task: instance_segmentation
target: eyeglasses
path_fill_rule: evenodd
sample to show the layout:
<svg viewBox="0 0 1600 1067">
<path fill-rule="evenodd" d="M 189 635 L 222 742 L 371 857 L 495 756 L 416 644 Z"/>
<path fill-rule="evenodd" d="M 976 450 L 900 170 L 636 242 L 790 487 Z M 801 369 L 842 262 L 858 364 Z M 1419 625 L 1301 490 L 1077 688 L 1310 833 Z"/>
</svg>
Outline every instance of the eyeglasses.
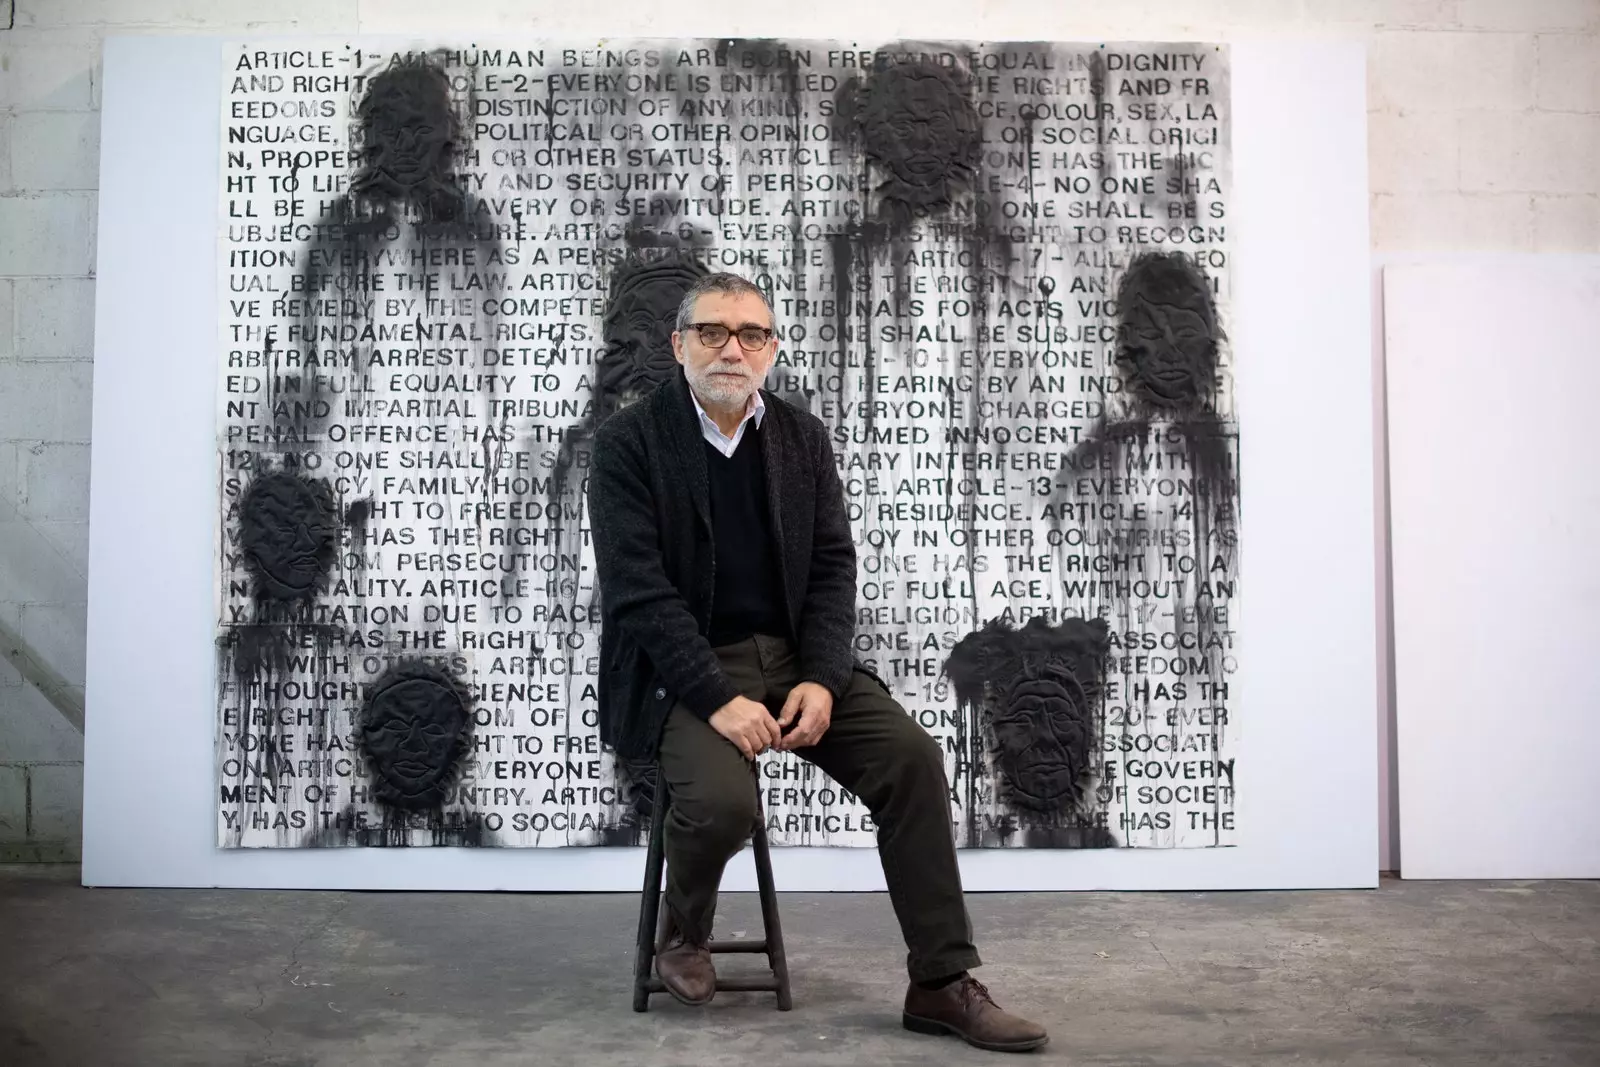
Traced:
<svg viewBox="0 0 1600 1067">
<path fill-rule="evenodd" d="M 719 349 L 725 346 L 731 334 L 736 332 L 741 347 L 747 352 L 756 352 L 765 346 L 773 335 L 773 330 L 764 327 L 746 326 L 731 332 L 726 326 L 716 323 L 691 323 L 688 328 L 696 330 L 702 343 L 713 349 Z"/>
</svg>

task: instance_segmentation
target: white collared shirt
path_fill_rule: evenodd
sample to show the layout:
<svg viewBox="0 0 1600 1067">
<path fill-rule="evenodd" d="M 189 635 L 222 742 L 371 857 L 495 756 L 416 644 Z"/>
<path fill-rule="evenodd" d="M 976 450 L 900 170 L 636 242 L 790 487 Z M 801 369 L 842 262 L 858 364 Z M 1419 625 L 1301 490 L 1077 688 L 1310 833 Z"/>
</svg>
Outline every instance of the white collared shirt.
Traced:
<svg viewBox="0 0 1600 1067">
<path fill-rule="evenodd" d="M 746 412 L 731 437 L 723 434 L 713 418 L 709 415 L 691 389 L 691 396 L 697 411 L 703 438 L 723 455 L 731 458 L 743 437 L 746 427 L 753 419 L 758 429 L 761 424 L 765 409 L 764 401 L 758 388 L 747 403 Z"/>
</svg>

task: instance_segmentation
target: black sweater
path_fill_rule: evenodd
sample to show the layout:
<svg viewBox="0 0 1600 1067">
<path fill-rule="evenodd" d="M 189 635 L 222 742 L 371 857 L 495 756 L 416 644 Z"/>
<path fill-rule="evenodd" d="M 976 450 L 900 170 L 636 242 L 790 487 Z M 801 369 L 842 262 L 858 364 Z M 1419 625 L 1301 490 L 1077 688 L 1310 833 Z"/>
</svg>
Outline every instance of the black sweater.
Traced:
<svg viewBox="0 0 1600 1067">
<path fill-rule="evenodd" d="M 735 643 L 756 634 L 790 637 L 775 543 L 772 538 L 759 427 L 751 419 L 732 456 L 725 456 L 707 441 L 705 445 L 714 549 L 713 606 L 707 638 L 713 646 Z"/>
<path fill-rule="evenodd" d="M 601 740 L 627 758 L 654 756 L 664 719 L 676 699 L 704 718 L 738 694 L 713 652 L 709 634 L 713 603 L 714 542 L 706 448 L 687 382 L 680 371 L 661 387 L 606 419 L 595 435 L 588 493 L 601 603 L 599 722 Z M 856 558 L 831 444 L 822 421 L 764 391 L 765 412 L 759 438 L 767 504 L 784 608 L 797 649 L 803 677 L 822 685 L 838 698 L 849 685 L 852 669 L 863 669 L 851 651 L 855 628 Z"/>
</svg>

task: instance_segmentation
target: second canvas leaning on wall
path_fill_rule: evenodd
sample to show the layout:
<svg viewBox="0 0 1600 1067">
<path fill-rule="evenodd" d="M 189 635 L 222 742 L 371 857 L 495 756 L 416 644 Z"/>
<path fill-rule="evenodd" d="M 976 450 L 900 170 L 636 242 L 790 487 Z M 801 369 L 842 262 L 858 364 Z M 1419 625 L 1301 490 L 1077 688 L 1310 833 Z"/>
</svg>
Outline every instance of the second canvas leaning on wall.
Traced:
<svg viewBox="0 0 1600 1067">
<path fill-rule="evenodd" d="M 774 306 L 780 349 L 766 388 L 827 425 L 859 559 L 856 655 L 945 749 L 953 827 L 961 847 L 1164 848 L 1234 845 L 1239 477 L 1231 352 L 1229 74 L 1227 49 L 1209 44 L 878 42 L 690 39 L 382 47 L 314 41 L 228 47 L 218 197 L 217 841 L 220 847 L 635 845 L 642 840 L 652 769 L 615 759 L 596 734 L 599 608 L 585 488 L 595 431 L 606 418 L 679 372 L 668 341 L 683 292 L 705 273 L 730 270 L 757 282 Z M 871 813 L 802 760 L 765 756 L 760 777 L 769 832 L 778 845 L 874 846 Z"/>
</svg>

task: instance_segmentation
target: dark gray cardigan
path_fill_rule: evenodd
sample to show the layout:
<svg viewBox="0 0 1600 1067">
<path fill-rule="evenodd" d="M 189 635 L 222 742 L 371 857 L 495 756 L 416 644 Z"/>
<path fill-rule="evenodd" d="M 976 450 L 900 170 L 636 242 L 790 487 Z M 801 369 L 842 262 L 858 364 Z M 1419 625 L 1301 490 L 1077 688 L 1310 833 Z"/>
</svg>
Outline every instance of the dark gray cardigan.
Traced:
<svg viewBox="0 0 1600 1067">
<path fill-rule="evenodd" d="M 706 637 L 713 600 L 714 558 L 705 449 L 688 384 L 681 371 L 655 391 L 610 416 L 595 433 L 588 498 L 601 601 L 599 724 L 601 740 L 626 758 L 653 757 L 667 713 L 675 700 L 705 718 L 739 693 L 722 670 Z M 803 676 L 826 687 L 837 699 L 848 687 L 853 669 L 862 669 L 853 654 L 856 592 L 856 556 L 832 449 L 821 421 L 763 389 L 766 408 L 760 436 L 786 611 L 794 632 Z"/>
</svg>

